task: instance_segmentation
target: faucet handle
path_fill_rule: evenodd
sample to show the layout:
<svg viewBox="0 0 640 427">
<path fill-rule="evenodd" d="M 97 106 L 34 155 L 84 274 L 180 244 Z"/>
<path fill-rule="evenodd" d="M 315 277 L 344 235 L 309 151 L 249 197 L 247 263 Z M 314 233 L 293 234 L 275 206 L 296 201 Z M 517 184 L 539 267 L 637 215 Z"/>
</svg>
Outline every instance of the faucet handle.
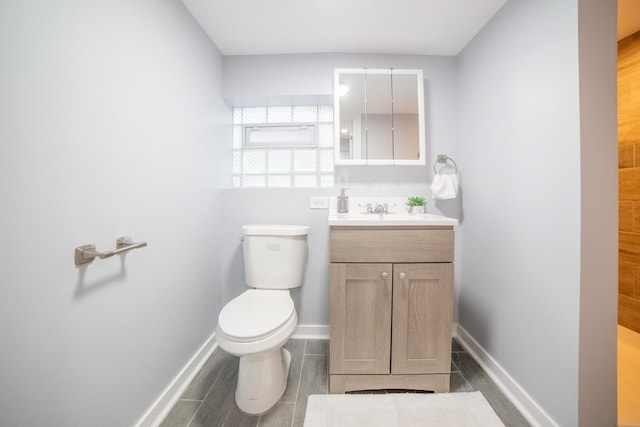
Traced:
<svg viewBox="0 0 640 427">
<path fill-rule="evenodd" d="M 366 205 L 364 204 L 358 204 L 359 207 L 364 208 L 366 209 L 366 213 L 369 214 L 373 212 L 374 212 L 374 210 L 371 203 L 366 203 Z"/>
</svg>

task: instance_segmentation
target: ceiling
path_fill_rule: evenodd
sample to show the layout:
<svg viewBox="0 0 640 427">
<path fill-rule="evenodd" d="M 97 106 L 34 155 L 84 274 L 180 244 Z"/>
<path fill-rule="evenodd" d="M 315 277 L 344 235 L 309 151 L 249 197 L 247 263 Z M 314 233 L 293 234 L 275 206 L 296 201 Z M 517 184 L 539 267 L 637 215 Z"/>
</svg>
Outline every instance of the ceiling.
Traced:
<svg viewBox="0 0 640 427">
<path fill-rule="evenodd" d="M 269 0 L 182 0 L 187 7 L 212 39 L 223 55 L 307 53 L 380 53 L 442 55 L 456 55 L 496 13 L 507 0 Z"/>
<path fill-rule="evenodd" d="M 182 0 L 214 42 L 223 55 L 248 55 L 302 53 L 384 53 L 426 55 L 457 55 L 508 0 L 260 0 Z M 618 40 L 640 30 L 640 0 L 618 0 Z"/>
</svg>

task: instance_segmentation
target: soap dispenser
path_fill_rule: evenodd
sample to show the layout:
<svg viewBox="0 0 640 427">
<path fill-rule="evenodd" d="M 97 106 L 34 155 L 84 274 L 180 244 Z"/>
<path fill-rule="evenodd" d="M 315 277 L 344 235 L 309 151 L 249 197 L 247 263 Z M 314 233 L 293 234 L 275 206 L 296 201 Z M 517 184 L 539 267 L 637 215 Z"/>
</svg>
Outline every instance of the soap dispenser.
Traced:
<svg viewBox="0 0 640 427">
<path fill-rule="evenodd" d="M 346 188 L 342 188 L 340 194 L 337 198 L 337 212 L 340 213 L 348 213 L 349 209 L 349 200 L 348 196 L 346 196 L 345 192 Z"/>
</svg>

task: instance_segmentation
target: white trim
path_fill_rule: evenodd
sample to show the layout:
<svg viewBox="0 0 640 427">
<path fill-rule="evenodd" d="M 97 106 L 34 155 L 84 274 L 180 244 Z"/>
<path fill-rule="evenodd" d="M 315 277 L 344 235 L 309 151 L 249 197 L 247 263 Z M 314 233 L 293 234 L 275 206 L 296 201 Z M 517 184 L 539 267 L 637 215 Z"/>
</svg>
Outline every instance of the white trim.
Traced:
<svg viewBox="0 0 640 427">
<path fill-rule="evenodd" d="M 295 330 L 291 338 L 296 339 L 310 339 L 329 340 L 329 325 L 298 325 Z"/>
<path fill-rule="evenodd" d="M 538 426 L 543 427 L 558 427 L 558 425 L 512 377 L 491 356 L 465 329 L 458 324 L 454 323 L 454 336 L 467 351 L 477 362 L 488 375 L 506 396 L 517 408 L 522 414 L 534 427 Z"/>
<path fill-rule="evenodd" d="M 213 352 L 218 347 L 214 332 L 205 342 L 173 380 L 136 424 L 136 427 L 158 427 L 178 400 Z"/>
</svg>

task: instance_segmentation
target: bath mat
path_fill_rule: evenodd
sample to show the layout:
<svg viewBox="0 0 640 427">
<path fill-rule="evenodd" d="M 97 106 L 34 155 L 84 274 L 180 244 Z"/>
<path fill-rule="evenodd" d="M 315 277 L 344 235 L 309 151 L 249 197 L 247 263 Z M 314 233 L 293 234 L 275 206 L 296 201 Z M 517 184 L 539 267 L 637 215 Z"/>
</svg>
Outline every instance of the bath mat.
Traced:
<svg viewBox="0 0 640 427">
<path fill-rule="evenodd" d="M 504 425 L 480 392 L 465 392 L 461 393 L 429 394 L 408 393 L 404 394 L 341 394 L 311 395 L 308 399 L 304 427 L 344 427 L 348 426 L 385 427 L 504 427 Z"/>
</svg>

